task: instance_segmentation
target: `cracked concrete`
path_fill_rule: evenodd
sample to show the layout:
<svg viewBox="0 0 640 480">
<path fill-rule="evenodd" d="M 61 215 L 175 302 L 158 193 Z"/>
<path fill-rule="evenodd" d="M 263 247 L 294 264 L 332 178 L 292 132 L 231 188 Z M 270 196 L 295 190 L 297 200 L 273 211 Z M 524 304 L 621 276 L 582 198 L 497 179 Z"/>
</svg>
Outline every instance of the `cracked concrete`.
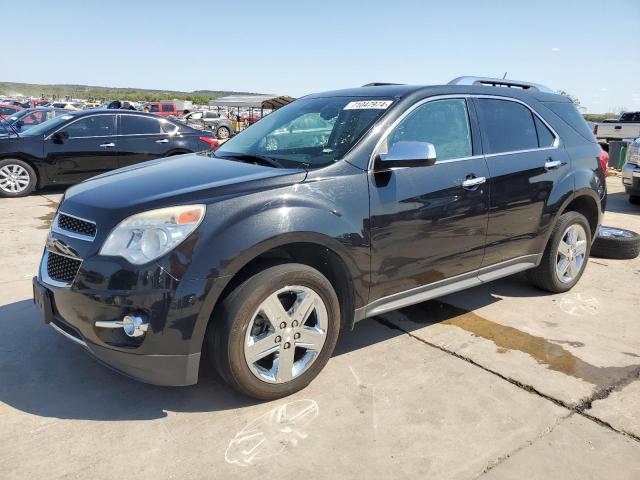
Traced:
<svg viewBox="0 0 640 480">
<path fill-rule="evenodd" d="M 254 478 L 258 475 L 282 478 L 440 478 L 444 479 L 505 478 L 592 478 L 623 479 L 640 478 L 640 346 L 640 326 L 634 313 L 640 311 L 637 290 L 623 286 L 638 284 L 640 261 L 594 260 L 578 286 L 566 295 L 546 295 L 530 287 L 520 275 L 357 324 L 355 331 L 344 333 L 328 366 L 308 388 L 289 398 L 267 403 L 252 402 L 232 392 L 205 366 L 198 386 L 172 389 L 141 384 L 111 372 L 42 324 L 31 302 L 30 279 L 38 264 L 48 224 L 59 193 L 49 193 L 17 200 L 0 200 L 0 252 L 5 260 L 0 275 L 0 479 L 89 477 L 96 480 L 130 476 L 132 452 L 138 478 Z M 611 196 L 605 222 L 640 231 L 640 211 L 619 195 L 619 178 L 609 179 Z"/>
</svg>

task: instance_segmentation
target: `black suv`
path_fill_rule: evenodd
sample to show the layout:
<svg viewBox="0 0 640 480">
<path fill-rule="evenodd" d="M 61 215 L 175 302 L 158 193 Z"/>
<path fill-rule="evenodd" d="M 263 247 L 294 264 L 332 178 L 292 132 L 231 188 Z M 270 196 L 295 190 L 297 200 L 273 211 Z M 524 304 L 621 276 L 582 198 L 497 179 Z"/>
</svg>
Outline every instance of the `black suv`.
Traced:
<svg viewBox="0 0 640 480">
<path fill-rule="evenodd" d="M 18 129 L 14 124 L 4 123 L 4 134 L 0 140 L 0 197 L 19 197 L 27 195 L 37 188 L 55 184 L 72 184 L 113 169 L 161 157 L 210 150 L 218 143 L 211 132 L 198 130 L 151 114 L 125 110 L 91 110 L 82 111 L 68 111 L 64 114 L 58 115 L 28 129 Z"/>
<path fill-rule="evenodd" d="M 464 77 L 444 86 L 378 85 L 306 96 L 271 114 L 218 148 L 212 156 L 186 155 L 129 167 L 93 178 L 67 190 L 53 223 L 34 288 L 35 300 L 50 325 L 108 365 L 132 377 L 159 385 L 187 385 L 197 382 L 201 353 L 206 353 L 224 379 L 241 392 L 260 399 L 274 399 L 302 389 L 319 373 L 333 352 L 340 329 L 352 329 L 359 320 L 526 270 L 535 286 L 559 293 L 571 289 L 582 275 L 605 206 L 606 190 L 598 143 L 570 100 L 533 84 Z M 299 119 L 310 128 L 290 129 Z"/>
</svg>

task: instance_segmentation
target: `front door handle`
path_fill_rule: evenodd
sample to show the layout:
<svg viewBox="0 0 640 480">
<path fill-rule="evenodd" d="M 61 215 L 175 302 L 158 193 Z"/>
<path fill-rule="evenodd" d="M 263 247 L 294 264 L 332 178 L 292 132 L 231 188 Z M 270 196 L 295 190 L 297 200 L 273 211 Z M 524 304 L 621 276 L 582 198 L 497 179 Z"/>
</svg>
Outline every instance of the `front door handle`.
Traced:
<svg viewBox="0 0 640 480">
<path fill-rule="evenodd" d="M 563 165 L 563 162 L 562 162 L 558 160 L 552 160 L 550 159 L 545 162 L 544 169 L 549 170 L 557 168 Z"/>
<path fill-rule="evenodd" d="M 162 140 L 157 140 L 155 143 L 161 144 L 166 143 L 170 142 L 169 141 L 168 139 L 160 139 Z"/>
<path fill-rule="evenodd" d="M 468 178 L 462 182 L 462 187 L 466 189 L 472 189 L 486 182 L 486 177 L 475 177 L 471 178 Z"/>
<path fill-rule="evenodd" d="M 112 143 L 105 143 L 100 145 L 101 148 L 110 148 L 115 147 L 115 143 L 111 142 Z"/>
</svg>

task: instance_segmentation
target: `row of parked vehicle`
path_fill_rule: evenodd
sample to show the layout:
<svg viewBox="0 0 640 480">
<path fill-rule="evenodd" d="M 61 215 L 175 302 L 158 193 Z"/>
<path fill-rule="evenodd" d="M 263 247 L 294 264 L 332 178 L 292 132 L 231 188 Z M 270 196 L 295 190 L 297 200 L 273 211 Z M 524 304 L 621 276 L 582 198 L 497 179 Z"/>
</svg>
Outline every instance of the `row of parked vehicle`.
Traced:
<svg viewBox="0 0 640 480">
<path fill-rule="evenodd" d="M 71 184 L 110 170 L 153 159 L 194 152 L 210 151 L 219 144 L 212 131 L 193 128 L 180 121 L 134 110 L 96 109 L 76 111 L 46 107 L 24 109 L 0 122 L 0 197 L 18 197 L 27 195 L 37 188 L 59 184 Z"/>
</svg>

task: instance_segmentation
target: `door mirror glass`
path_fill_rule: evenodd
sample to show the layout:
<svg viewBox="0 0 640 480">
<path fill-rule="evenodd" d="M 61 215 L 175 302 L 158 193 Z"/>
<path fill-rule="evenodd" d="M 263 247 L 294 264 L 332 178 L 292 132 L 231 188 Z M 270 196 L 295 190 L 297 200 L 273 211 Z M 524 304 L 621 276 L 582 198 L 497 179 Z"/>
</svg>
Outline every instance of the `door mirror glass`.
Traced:
<svg viewBox="0 0 640 480">
<path fill-rule="evenodd" d="M 398 141 L 391 146 L 388 153 L 378 155 L 377 162 L 379 168 L 385 169 L 395 167 L 405 167 L 430 166 L 435 164 L 437 158 L 435 146 L 429 142 L 411 141 Z"/>
</svg>

